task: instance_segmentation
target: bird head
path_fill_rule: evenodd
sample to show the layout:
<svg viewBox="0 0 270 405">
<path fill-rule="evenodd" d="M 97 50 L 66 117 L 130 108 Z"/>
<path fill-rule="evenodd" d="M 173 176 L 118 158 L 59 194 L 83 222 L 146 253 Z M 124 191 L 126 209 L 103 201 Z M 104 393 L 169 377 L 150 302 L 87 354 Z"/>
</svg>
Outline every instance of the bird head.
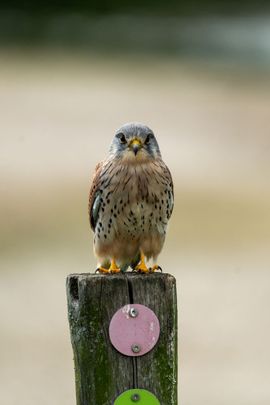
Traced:
<svg viewBox="0 0 270 405">
<path fill-rule="evenodd" d="M 136 163 L 137 162 L 141 163 L 150 159 L 161 157 L 160 150 L 157 141 L 153 132 L 150 128 L 142 124 L 136 123 L 131 123 L 123 126 L 117 131 L 112 142 L 110 150 L 110 154 L 120 159 Z"/>
</svg>

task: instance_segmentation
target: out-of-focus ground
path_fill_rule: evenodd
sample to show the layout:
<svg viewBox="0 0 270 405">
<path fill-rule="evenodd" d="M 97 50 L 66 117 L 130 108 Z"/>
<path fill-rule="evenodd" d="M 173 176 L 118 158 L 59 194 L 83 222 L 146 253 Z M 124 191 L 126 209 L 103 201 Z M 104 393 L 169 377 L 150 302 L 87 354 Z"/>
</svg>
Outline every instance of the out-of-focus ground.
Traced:
<svg viewBox="0 0 270 405">
<path fill-rule="evenodd" d="M 96 163 L 105 156 L 115 129 L 127 121 L 137 120 L 146 123 L 155 130 L 165 160 L 171 169 L 175 183 L 176 203 L 165 248 L 160 258 L 160 266 L 177 277 L 179 302 L 180 396 L 182 405 L 268 405 L 270 400 L 269 376 L 270 372 L 270 268 L 269 250 L 270 238 L 270 120 L 270 76 L 236 70 L 217 70 L 186 61 L 143 57 L 113 58 L 60 54 L 9 52 L 2 50 L 0 54 L 0 99 L 1 109 L 0 132 L 1 252 L 0 315 L 0 369 L 1 401 L 6 405 L 46 405 L 75 405 L 73 365 L 66 313 L 65 278 L 68 273 L 93 271 L 95 267 L 87 215 L 87 198 L 90 176 Z"/>
</svg>

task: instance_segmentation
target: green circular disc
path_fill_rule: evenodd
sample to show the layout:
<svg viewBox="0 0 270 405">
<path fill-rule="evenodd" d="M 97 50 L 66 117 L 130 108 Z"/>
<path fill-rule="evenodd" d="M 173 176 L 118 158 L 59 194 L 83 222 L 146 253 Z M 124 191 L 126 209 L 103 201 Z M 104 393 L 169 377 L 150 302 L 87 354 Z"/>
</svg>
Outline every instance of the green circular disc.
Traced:
<svg viewBox="0 0 270 405">
<path fill-rule="evenodd" d="M 135 404 L 142 405 L 160 405 L 160 403 L 156 397 L 156 396 L 151 393 L 148 391 L 141 389 L 134 389 L 125 392 L 118 397 L 114 403 L 114 405 L 137 405 Z"/>
</svg>

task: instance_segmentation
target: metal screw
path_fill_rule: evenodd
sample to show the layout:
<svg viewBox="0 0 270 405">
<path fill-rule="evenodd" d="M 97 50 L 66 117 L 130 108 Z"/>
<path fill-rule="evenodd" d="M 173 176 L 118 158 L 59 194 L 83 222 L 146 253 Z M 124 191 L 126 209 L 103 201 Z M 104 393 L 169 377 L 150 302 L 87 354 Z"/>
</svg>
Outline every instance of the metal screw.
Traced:
<svg viewBox="0 0 270 405">
<path fill-rule="evenodd" d="M 140 395 L 138 394 L 133 394 L 131 397 L 132 402 L 139 402 L 140 400 Z"/>
<path fill-rule="evenodd" d="M 134 353 L 139 353 L 141 350 L 141 348 L 139 344 L 133 344 L 131 348 Z"/>
<path fill-rule="evenodd" d="M 129 312 L 129 313 L 132 318 L 136 318 L 137 317 L 139 313 L 137 309 L 133 307 L 132 307 Z"/>
</svg>

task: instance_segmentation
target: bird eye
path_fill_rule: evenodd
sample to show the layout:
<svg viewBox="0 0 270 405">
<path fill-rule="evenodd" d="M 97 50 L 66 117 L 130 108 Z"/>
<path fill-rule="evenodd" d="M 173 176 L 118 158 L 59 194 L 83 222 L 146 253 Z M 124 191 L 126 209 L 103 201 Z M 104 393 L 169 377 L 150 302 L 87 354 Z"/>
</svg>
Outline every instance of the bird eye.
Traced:
<svg viewBox="0 0 270 405">
<path fill-rule="evenodd" d="M 148 134 L 145 140 L 145 145 L 149 145 L 152 135 L 153 134 Z"/>
<path fill-rule="evenodd" d="M 126 144 L 127 142 L 127 141 L 124 134 L 120 133 L 122 134 L 119 134 L 119 139 L 122 144 Z"/>
</svg>

